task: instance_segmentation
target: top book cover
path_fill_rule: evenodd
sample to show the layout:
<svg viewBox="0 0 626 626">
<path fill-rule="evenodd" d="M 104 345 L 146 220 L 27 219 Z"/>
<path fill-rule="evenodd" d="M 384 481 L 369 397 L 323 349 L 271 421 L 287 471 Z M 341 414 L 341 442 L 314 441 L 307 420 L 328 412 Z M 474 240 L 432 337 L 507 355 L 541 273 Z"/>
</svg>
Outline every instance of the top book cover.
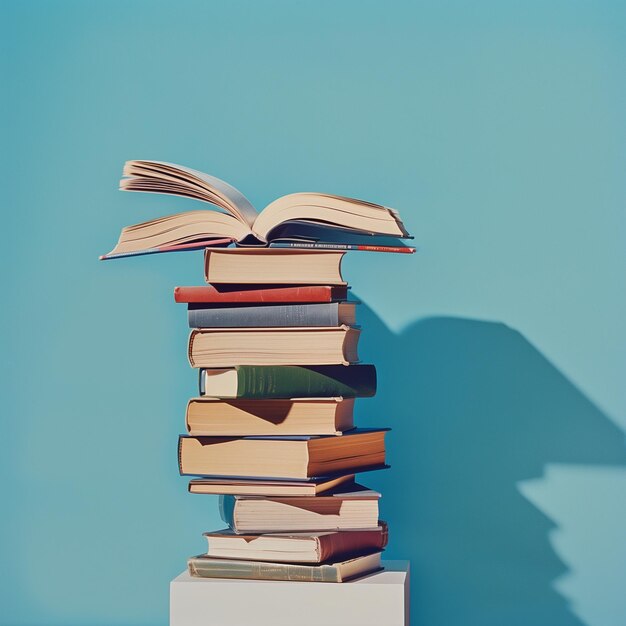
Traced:
<svg viewBox="0 0 626 626">
<path fill-rule="evenodd" d="M 107 259 L 153 253 L 231 245 L 242 246 L 334 249 L 339 250 L 363 249 L 385 252 L 414 252 L 414 248 L 403 246 L 400 240 L 410 238 L 397 211 L 387 207 L 357 199 L 322 193 L 295 193 L 280 197 L 258 212 L 244 195 L 234 187 L 216 177 L 182 166 L 158 161 L 138 160 L 125 163 L 120 190 L 170 194 L 200 200 L 211 205 L 209 210 L 196 210 L 165 216 L 123 228 L 117 244 L 112 251 L 100 258 Z"/>
</svg>

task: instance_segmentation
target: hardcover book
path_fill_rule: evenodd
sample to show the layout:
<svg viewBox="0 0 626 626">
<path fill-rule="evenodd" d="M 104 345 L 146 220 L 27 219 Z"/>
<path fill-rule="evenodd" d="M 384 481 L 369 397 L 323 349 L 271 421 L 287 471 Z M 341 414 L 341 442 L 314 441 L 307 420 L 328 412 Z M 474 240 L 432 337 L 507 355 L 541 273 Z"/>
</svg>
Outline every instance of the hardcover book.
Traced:
<svg viewBox="0 0 626 626">
<path fill-rule="evenodd" d="M 208 540 L 207 556 L 215 558 L 305 563 L 321 563 L 382 550 L 387 544 L 387 525 L 381 521 L 379 527 L 371 530 L 310 532 L 284 534 L 272 533 L 258 535 L 247 534 L 243 535 L 234 533 L 231 529 L 227 529 L 203 534 Z"/>
<path fill-rule="evenodd" d="M 355 484 L 347 487 L 341 486 L 329 492 L 313 497 L 288 497 L 284 498 L 224 495 L 220 497 L 220 513 L 223 520 L 235 533 L 261 534 L 259 533 L 373 529 L 378 527 L 380 493 Z"/>
<path fill-rule="evenodd" d="M 214 369 L 200 369 L 199 378 L 199 395 L 221 398 L 259 399 L 345 397 L 343 398 L 368 397 L 375 395 L 377 382 L 375 366 L 368 364 L 357 364 L 348 366 L 243 366 Z"/>
<path fill-rule="evenodd" d="M 188 486 L 189 493 L 219 495 L 251 495 L 274 496 L 314 496 L 342 485 L 352 485 L 354 481 L 354 474 L 340 474 L 332 476 L 311 478 L 307 481 L 256 479 L 206 477 L 191 479 Z"/>
<path fill-rule="evenodd" d="M 339 436 L 245 437 L 241 438 L 217 437 L 200 437 L 180 436 L 179 441 L 179 470 L 182 475 L 277 478 L 282 479 L 304 479 L 336 473 L 356 473 L 359 469 L 385 465 L 385 430 L 365 429 L 354 429 Z"/>
<path fill-rule="evenodd" d="M 345 301 L 348 296 L 348 287 L 344 285 L 313 285 L 291 286 L 259 285 L 249 286 L 239 285 L 219 285 L 219 288 L 213 285 L 176 287 L 174 291 L 174 298 L 177 303 L 204 303 L 217 305 L 240 304 L 282 304 L 305 303 L 324 303 Z"/>
<path fill-rule="evenodd" d="M 311 582 L 330 582 L 341 583 L 381 570 L 381 552 L 357 557 L 345 561 L 319 565 L 220 559 L 211 558 L 205 555 L 199 555 L 188 560 L 188 568 L 191 576 L 210 578 L 225 578 L 267 580 L 277 580 Z"/>
<path fill-rule="evenodd" d="M 353 417 L 354 399 L 330 398 L 277 399 L 248 400 L 244 399 L 222 400 L 214 398 L 201 397 L 189 399 L 186 412 L 186 424 L 188 433 L 193 436 L 234 436 L 257 435 L 338 435 L 354 427 Z"/>
<path fill-rule="evenodd" d="M 252 328 L 194 329 L 190 335 L 188 349 L 189 361 L 192 367 L 203 368 L 217 368 L 235 365 L 306 365 L 313 364 L 330 365 L 341 364 L 346 365 L 358 361 L 357 345 L 360 333 L 358 329 L 345 326 L 340 327 L 282 328 Z"/>
<path fill-rule="evenodd" d="M 267 283 L 301 285 L 345 285 L 341 272 L 341 263 L 345 252 L 335 252 L 312 250 L 300 250 L 257 248 L 205 248 L 205 280 L 209 283 L 218 285 L 223 284 L 263 284 Z"/>
<path fill-rule="evenodd" d="M 356 322 L 355 303 L 342 302 L 343 303 L 290 304 L 284 305 L 238 306 L 234 307 L 188 304 L 188 323 L 190 328 L 252 328 L 275 327 L 325 327 L 354 326 Z"/>
</svg>

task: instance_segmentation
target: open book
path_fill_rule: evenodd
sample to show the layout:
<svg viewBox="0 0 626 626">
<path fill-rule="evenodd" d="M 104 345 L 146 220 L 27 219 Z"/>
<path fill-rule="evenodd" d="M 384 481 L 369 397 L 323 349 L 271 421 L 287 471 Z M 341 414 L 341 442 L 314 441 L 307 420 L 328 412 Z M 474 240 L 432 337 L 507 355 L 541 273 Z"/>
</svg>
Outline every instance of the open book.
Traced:
<svg viewBox="0 0 626 626">
<path fill-rule="evenodd" d="M 376 235 L 397 238 L 409 237 L 396 210 L 356 199 L 320 193 L 298 193 L 286 195 L 272 202 L 259 213 L 241 192 L 220 179 L 186 167 L 162 162 L 141 160 L 126 162 L 119 188 L 126 191 L 156 192 L 183 196 L 210 203 L 210 210 L 196 210 L 163 217 L 123 228 L 116 248 L 102 258 L 186 249 L 232 243 L 247 245 L 266 246 L 275 241 L 290 242 L 320 241 L 319 231 L 342 230 L 349 242 L 355 243 L 354 235 L 367 236 Z"/>
</svg>

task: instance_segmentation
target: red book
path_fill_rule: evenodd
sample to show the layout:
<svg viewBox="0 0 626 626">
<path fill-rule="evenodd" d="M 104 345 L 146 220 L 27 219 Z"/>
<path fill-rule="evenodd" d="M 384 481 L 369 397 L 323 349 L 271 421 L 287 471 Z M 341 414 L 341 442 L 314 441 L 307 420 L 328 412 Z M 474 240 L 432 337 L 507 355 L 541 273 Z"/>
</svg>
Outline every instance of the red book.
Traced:
<svg viewBox="0 0 626 626">
<path fill-rule="evenodd" d="M 258 304 L 269 303 L 275 304 L 304 303 L 326 303 L 347 300 L 347 286 L 297 286 L 263 287 L 255 286 L 251 288 L 220 286 L 219 289 L 212 285 L 190 286 L 176 287 L 174 291 L 175 301 L 179 303 L 210 303 L 221 304 L 254 303 Z"/>
</svg>

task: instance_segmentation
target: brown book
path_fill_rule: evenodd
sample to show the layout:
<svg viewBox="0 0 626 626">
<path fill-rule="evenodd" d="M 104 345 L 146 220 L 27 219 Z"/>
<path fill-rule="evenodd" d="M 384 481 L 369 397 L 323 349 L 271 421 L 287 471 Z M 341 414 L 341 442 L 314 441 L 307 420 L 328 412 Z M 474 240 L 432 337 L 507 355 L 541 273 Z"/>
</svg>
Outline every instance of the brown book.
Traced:
<svg viewBox="0 0 626 626">
<path fill-rule="evenodd" d="M 204 477 L 190 480 L 188 487 L 189 492 L 197 494 L 228 495 L 287 496 L 315 496 L 342 485 L 350 485 L 354 483 L 354 474 L 347 474 L 328 477 L 315 478 L 308 481 L 298 481 L 259 479 L 247 479 Z"/>
<path fill-rule="evenodd" d="M 224 368 L 240 365 L 347 365 L 358 361 L 357 345 L 360 333 L 358 329 L 343 325 L 336 327 L 304 327 L 260 328 L 208 328 L 196 329 L 191 332 L 188 345 L 188 358 L 192 367 L 203 368 Z"/>
<path fill-rule="evenodd" d="M 379 526 L 379 493 L 357 484 L 343 486 L 314 497 L 286 497 L 220 496 L 220 513 L 224 522 L 237 534 L 278 533 L 373 529 Z"/>
<path fill-rule="evenodd" d="M 294 479 L 302 480 L 337 473 L 350 473 L 377 466 L 383 466 L 385 462 L 385 430 L 363 429 L 354 429 L 339 436 L 313 436 L 249 438 L 209 437 L 198 437 L 180 436 L 179 441 L 179 470 L 184 475 Z"/>
<path fill-rule="evenodd" d="M 345 252 L 295 249 L 261 248 L 207 248 L 205 252 L 205 280 L 212 284 L 261 284 L 270 283 L 274 284 L 315 285 L 345 285 L 341 272 L 341 262 Z"/>
<path fill-rule="evenodd" d="M 380 522 L 379 528 L 370 530 L 280 534 L 271 533 L 259 535 L 239 535 L 228 529 L 204 534 L 208 541 L 207 556 L 215 558 L 304 563 L 321 563 L 382 550 L 387 544 L 388 531 L 385 522 Z"/>
<path fill-rule="evenodd" d="M 383 569 L 381 561 L 381 552 L 355 557 L 344 561 L 319 565 L 252 561 L 211 558 L 205 555 L 189 558 L 188 567 L 190 575 L 195 577 L 214 578 L 297 581 L 306 582 L 319 582 L 342 583 Z"/>
<path fill-rule="evenodd" d="M 205 397 L 189 399 L 186 412 L 186 424 L 188 433 L 193 436 L 212 436 L 313 435 L 338 435 L 354 427 L 353 418 L 354 399 L 331 398 L 279 399 L 245 399 L 223 400 Z"/>
</svg>

